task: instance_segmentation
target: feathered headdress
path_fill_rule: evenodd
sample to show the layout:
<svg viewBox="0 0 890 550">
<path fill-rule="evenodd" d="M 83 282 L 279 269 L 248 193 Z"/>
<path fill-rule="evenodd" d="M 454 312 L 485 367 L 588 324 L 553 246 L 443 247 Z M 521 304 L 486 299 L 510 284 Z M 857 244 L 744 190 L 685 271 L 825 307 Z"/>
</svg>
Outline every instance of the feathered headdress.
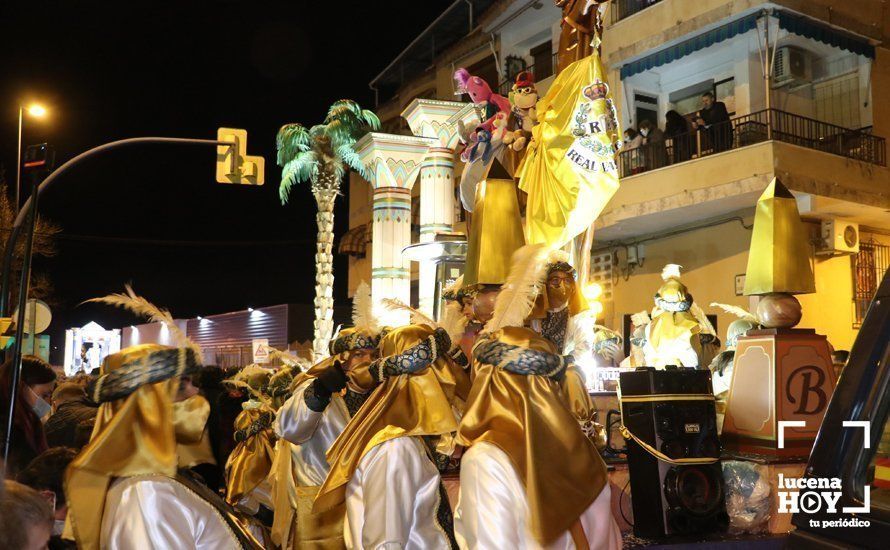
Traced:
<svg viewBox="0 0 890 550">
<path fill-rule="evenodd" d="M 184 347 L 192 349 L 199 361 L 203 362 L 202 350 L 196 343 L 189 339 L 179 327 L 168 310 L 162 309 L 135 293 L 130 285 L 125 285 L 125 293 L 116 293 L 87 300 L 82 303 L 102 303 L 122 308 L 130 311 L 136 315 L 147 319 L 151 322 L 160 323 L 167 327 L 174 343 L 178 347 Z"/>
<path fill-rule="evenodd" d="M 268 349 L 270 358 L 281 360 L 281 363 L 288 367 L 294 368 L 295 367 L 304 372 L 309 366 L 308 362 L 304 359 L 287 352 L 279 350 L 270 346 Z"/>
<path fill-rule="evenodd" d="M 534 304 L 546 266 L 545 259 L 550 250 L 543 244 L 525 245 L 512 255 L 510 270 L 505 282 L 495 302 L 493 316 L 485 325 L 484 331 L 490 333 L 508 326 L 522 327 Z"/>
<path fill-rule="evenodd" d="M 681 271 L 682 266 L 677 264 L 666 264 L 663 269 L 661 274 L 662 280 L 667 281 L 672 278 L 676 279 L 680 279 L 681 275 L 680 269 Z"/>
<path fill-rule="evenodd" d="M 459 341 L 465 330 L 468 323 L 468 319 L 463 312 L 463 306 L 462 302 L 459 298 L 464 276 L 461 275 L 450 285 L 443 292 L 443 296 L 448 295 L 454 295 L 455 299 L 445 301 L 440 315 L 439 326 L 447 331 L 453 343 Z"/>
<path fill-rule="evenodd" d="M 757 316 L 741 307 L 722 303 L 712 302 L 709 306 L 719 308 L 728 313 L 734 315 L 743 320 L 751 322 L 758 325 L 761 324 Z"/>
<path fill-rule="evenodd" d="M 404 311 L 409 313 L 412 324 L 424 324 L 429 326 L 434 329 L 439 327 L 438 323 L 424 313 L 397 299 L 391 298 L 385 298 L 380 301 L 389 311 Z"/>
<path fill-rule="evenodd" d="M 266 403 L 270 400 L 267 395 L 269 381 L 273 375 L 273 371 L 255 364 L 251 364 L 244 367 L 236 374 L 232 377 L 223 381 L 223 384 L 244 389 L 256 399 L 262 402 Z"/>
<path fill-rule="evenodd" d="M 353 313 L 352 317 L 355 330 L 360 332 L 375 333 L 379 331 L 378 321 L 373 311 L 373 304 L 370 287 L 365 281 L 361 281 L 357 287 L 353 299 Z"/>
</svg>

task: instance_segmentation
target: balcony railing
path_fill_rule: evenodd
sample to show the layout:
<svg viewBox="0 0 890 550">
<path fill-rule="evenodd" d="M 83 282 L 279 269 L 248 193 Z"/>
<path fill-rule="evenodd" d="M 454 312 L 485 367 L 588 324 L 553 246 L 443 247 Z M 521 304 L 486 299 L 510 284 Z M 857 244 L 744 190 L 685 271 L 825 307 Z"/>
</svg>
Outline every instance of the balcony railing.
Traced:
<svg viewBox="0 0 890 550">
<path fill-rule="evenodd" d="M 724 123 L 712 125 L 708 128 L 681 134 L 656 142 L 646 143 L 639 147 L 621 151 L 619 155 L 619 175 L 625 177 L 654 169 L 769 140 L 780 141 L 886 167 L 886 139 L 861 130 L 854 130 L 774 109 L 770 109 L 736 117 Z"/>
<path fill-rule="evenodd" d="M 641 11 L 661 1 L 662 0 L 612 0 L 612 6 L 610 7 L 611 15 L 611 22 L 614 23 Z"/>
<path fill-rule="evenodd" d="M 551 61 L 549 69 L 545 67 L 536 69 L 536 65 L 533 64 L 522 70 L 524 71 L 528 71 L 534 76 L 536 83 L 557 73 L 558 57 L 558 52 L 554 52 L 552 55 Z M 498 85 L 497 92 L 503 96 L 508 97 L 515 80 L 502 80 Z"/>
</svg>

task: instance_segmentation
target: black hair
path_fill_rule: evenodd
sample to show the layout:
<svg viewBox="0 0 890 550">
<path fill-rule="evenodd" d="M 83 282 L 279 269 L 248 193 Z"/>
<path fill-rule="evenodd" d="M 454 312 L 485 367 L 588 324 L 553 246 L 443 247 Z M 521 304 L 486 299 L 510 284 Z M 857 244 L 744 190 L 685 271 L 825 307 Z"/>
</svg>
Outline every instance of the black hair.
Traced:
<svg viewBox="0 0 890 550">
<path fill-rule="evenodd" d="M 708 90 L 708 91 L 703 92 L 701 97 L 709 97 L 713 99 L 715 99 L 715 95 L 713 92 L 713 91 Z"/>
<path fill-rule="evenodd" d="M 64 487 L 64 477 L 66 469 L 76 456 L 77 452 L 73 449 L 66 447 L 54 447 L 43 452 L 33 459 L 24 470 L 17 474 L 17 481 L 39 491 L 52 491 L 56 497 L 56 508 L 62 506 L 67 502 Z"/>
<path fill-rule="evenodd" d="M 32 355 L 24 355 L 22 358 L 21 378 L 24 384 L 31 386 L 39 384 L 44 384 L 53 382 L 57 379 L 57 375 L 49 364 L 39 357 Z"/>
</svg>

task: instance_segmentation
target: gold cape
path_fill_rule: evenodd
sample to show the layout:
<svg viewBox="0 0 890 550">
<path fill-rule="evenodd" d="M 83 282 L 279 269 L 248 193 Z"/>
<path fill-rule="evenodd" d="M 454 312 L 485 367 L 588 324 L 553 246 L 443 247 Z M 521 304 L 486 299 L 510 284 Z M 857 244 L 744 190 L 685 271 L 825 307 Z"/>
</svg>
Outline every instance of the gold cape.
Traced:
<svg viewBox="0 0 890 550">
<path fill-rule="evenodd" d="M 173 415 L 174 429 L 177 442 L 178 466 L 182 468 L 189 468 L 202 464 L 216 464 L 216 460 L 213 455 L 206 426 L 210 413 L 210 404 L 203 396 L 198 394 L 181 401 L 173 403 Z"/>
<path fill-rule="evenodd" d="M 448 350 L 440 350 L 441 356 L 430 366 L 416 373 L 386 378 L 375 390 L 351 420 L 326 454 L 331 469 L 315 501 L 313 509 L 315 513 L 324 512 L 344 503 L 346 486 L 365 454 L 376 445 L 403 436 L 441 436 L 457 431 L 458 425 L 452 407 L 465 399 L 469 390 L 469 380 L 465 372 L 444 355 Z M 379 348 L 381 357 L 387 357 L 401 353 L 421 342 L 433 334 L 433 330 L 425 325 L 409 325 L 394 330 L 381 339 Z"/>
<path fill-rule="evenodd" d="M 244 497 L 248 495 L 264 481 L 271 471 L 274 455 L 274 443 L 273 428 L 269 426 L 243 441 L 239 441 L 230 455 L 225 467 L 225 473 L 227 488 L 226 500 L 234 506 Z M 260 420 L 264 413 L 274 416 L 274 411 L 267 406 L 263 405 L 256 408 L 244 410 L 239 414 L 234 423 L 234 430 L 246 430 L 255 422 Z"/>
<path fill-rule="evenodd" d="M 582 432 L 576 419 L 567 406 L 559 383 L 546 377 L 514 374 L 492 365 L 477 362 L 475 378 L 458 434 L 458 443 L 468 447 L 479 442 L 489 442 L 507 454 L 526 490 L 530 509 L 529 528 L 535 539 L 544 546 L 571 529 L 584 511 L 591 505 L 607 482 L 606 467 L 591 441 Z M 553 344 L 530 329 L 507 327 L 490 335 L 499 341 L 529 349 L 556 354 Z"/>
<path fill-rule="evenodd" d="M 294 478 L 291 447 L 289 442 L 279 438 L 274 451 L 273 469 L 272 498 L 275 512 L 272 525 L 271 536 L 274 543 L 284 548 L 290 540 L 294 549 L 310 545 L 314 548 L 326 548 L 337 549 L 343 547 L 343 521 L 345 517 L 345 507 L 341 505 L 322 513 L 313 513 L 312 505 L 320 487 L 299 486 Z M 373 387 L 373 380 L 368 369 L 369 363 L 364 363 L 351 368 L 347 373 L 347 384 L 354 391 L 363 392 Z M 344 360 L 343 353 L 324 359 L 306 371 L 297 375 L 291 386 L 292 390 L 317 376 L 321 372 L 338 360 Z M 291 536 L 295 514 L 301 523 L 295 533 Z"/>
<path fill-rule="evenodd" d="M 699 338 L 692 338 L 702 331 L 698 321 L 690 311 L 678 312 L 670 312 L 657 309 L 653 312 L 650 330 L 650 344 L 655 350 L 659 350 L 664 343 L 675 341 L 689 342 L 700 358 L 703 356 Z M 659 357 L 660 366 L 671 364 L 681 365 L 682 361 L 675 357 Z"/>
<path fill-rule="evenodd" d="M 158 383 L 142 386 L 125 398 L 100 405 L 90 441 L 77 456 L 66 471 L 65 482 L 69 505 L 68 523 L 80 549 L 96 550 L 100 548 L 101 526 L 107 491 L 112 478 L 156 474 L 172 477 L 177 473 L 177 445 L 174 425 L 172 400 L 179 388 L 179 379 L 175 377 Z M 146 344 L 131 347 L 107 357 L 101 367 L 100 374 L 111 372 L 125 364 L 165 347 L 154 344 Z"/>
<path fill-rule="evenodd" d="M 539 124 L 532 129 L 533 137 L 523 161 L 515 175 L 520 179 L 519 188 L 528 194 L 526 210 L 526 243 L 531 244 L 544 243 L 554 248 L 561 247 L 589 228 L 618 189 L 619 184 L 614 145 L 619 139 L 620 134 L 614 107 L 611 102 L 606 75 L 596 51 L 590 55 L 573 63 L 559 74 L 537 106 Z"/>
</svg>

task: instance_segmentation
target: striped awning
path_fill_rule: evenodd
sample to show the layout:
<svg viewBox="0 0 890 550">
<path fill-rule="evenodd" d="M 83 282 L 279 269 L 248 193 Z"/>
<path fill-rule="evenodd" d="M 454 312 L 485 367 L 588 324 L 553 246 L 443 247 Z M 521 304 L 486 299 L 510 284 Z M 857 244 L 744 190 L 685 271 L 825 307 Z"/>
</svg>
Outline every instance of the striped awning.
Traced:
<svg viewBox="0 0 890 550">
<path fill-rule="evenodd" d="M 638 60 L 621 66 L 620 75 L 622 79 L 672 62 L 698 51 L 757 28 L 757 21 L 766 15 L 767 11 L 761 11 L 746 16 L 654 53 Z M 773 10 L 772 14 L 778 18 L 779 26 L 791 33 L 825 43 L 866 57 L 874 58 L 874 47 L 865 39 L 836 29 L 809 18 L 781 10 Z"/>
<path fill-rule="evenodd" d="M 340 254 L 355 256 L 361 258 L 366 255 L 367 245 L 371 240 L 371 231 L 370 224 L 363 224 L 349 230 L 341 237 L 338 248 Z"/>
</svg>

